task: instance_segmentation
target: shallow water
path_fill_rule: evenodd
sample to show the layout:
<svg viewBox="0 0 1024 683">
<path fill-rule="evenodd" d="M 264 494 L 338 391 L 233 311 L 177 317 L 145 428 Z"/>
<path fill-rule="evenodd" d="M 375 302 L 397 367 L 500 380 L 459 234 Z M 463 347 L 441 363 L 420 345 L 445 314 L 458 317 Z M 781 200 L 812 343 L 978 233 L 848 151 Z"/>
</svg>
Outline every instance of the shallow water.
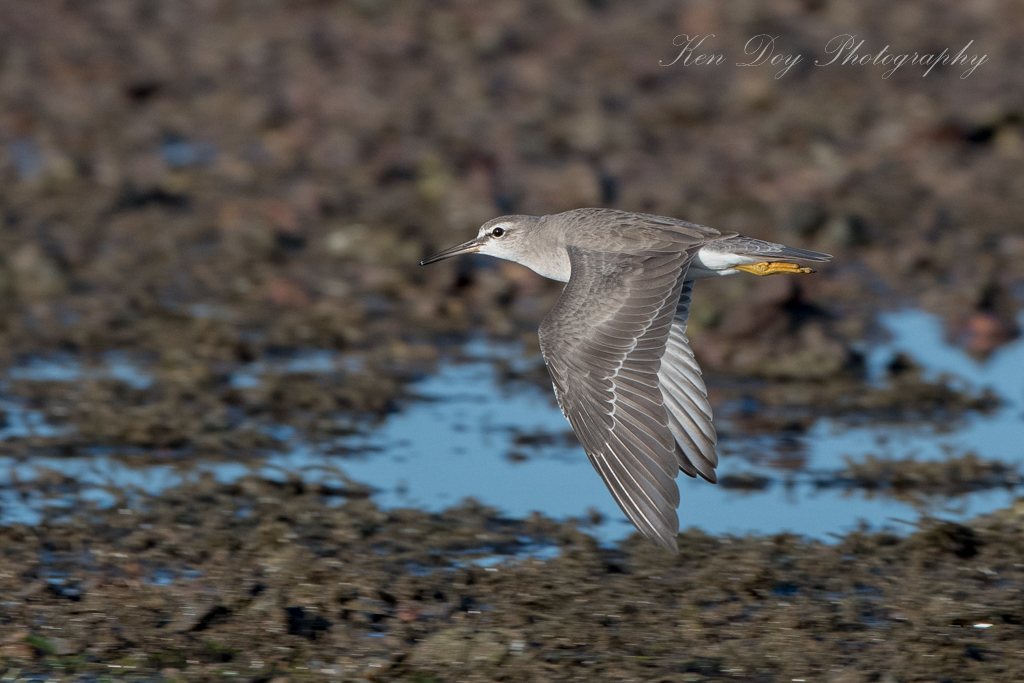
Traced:
<svg viewBox="0 0 1024 683">
<path fill-rule="evenodd" d="M 117 490 L 137 488 L 153 494 L 206 471 L 227 482 L 256 470 L 274 478 L 298 472 L 306 479 L 338 484 L 353 480 L 377 490 L 373 497 L 381 506 L 441 509 L 469 496 L 519 518 L 536 510 L 553 517 L 586 519 L 594 510 L 607 521 L 587 529 L 607 543 L 632 532 L 579 446 L 564 436 L 569 429 L 549 390 L 524 382 L 499 383 L 496 360 L 521 370 L 542 364 L 540 357 L 524 358 L 518 346 L 475 340 L 463 348 L 462 360 L 441 362 L 436 372 L 410 387 L 416 397 L 378 426 L 363 425 L 354 433 L 326 442 L 310 442 L 292 428 L 282 426 L 277 434 L 287 445 L 260 462 L 183 462 L 135 467 L 128 459 L 98 451 L 91 457 L 35 457 L 25 462 L 0 457 L 0 506 L 3 522 L 38 522 L 41 505 L 68 504 L 62 500 L 13 492 L 11 483 L 31 480 L 40 468 L 55 469 L 88 486 L 84 497 L 106 506 L 115 503 Z M 860 525 L 907 527 L 893 520 L 915 521 L 923 513 L 954 520 L 1007 506 L 1014 499 L 1014 490 L 988 490 L 915 505 L 889 497 L 815 485 L 815 476 L 842 468 L 846 456 L 858 461 L 868 455 L 889 458 L 941 459 L 971 451 L 982 457 L 1016 465 L 1024 459 L 1020 445 L 1024 430 L 1024 340 L 1015 340 L 982 363 L 944 341 L 940 319 L 917 310 L 885 314 L 880 319 L 892 338 L 867 352 L 868 377 L 879 382 L 887 363 L 899 352 L 908 353 L 931 376 L 952 373 L 974 388 L 991 387 L 1005 403 L 990 415 L 968 414 L 953 424 L 847 424 L 837 419 L 820 419 L 803 435 L 746 434 L 729 420 L 730 406 L 720 410 L 718 423 L 723 434 L 720 474 L 764 477 L 767 484 L 760 490 L 740 491 L 680 477 L 682 500 L 679 511 L 682 528 L 693 526 L 713 533 L 792 532 L 825 539 Z M 84 367 L 70 356 L 31 360 L 12 369 L 8 378 L 26 381 L 74 381 L 84 377 L 106 376 L 143 388 L 150 381 L 143 362 L 121 354 L 108 354 L 98 367 Z M 286 359 L 238 366 L 230 378 L 237 387 L 255 386 L 267 373 L 320 372 L 353 369 L 354 361 L 338 354 L 313 350 Z M 0 439 L 55 433 L 38 412 L 6 400 L 7 422 L 0 432 Z M 804 460 L 798 469 L 772 468 L 780 453 L 795 453 Z"/>
<path fill-rule="evenodd" d="M 951 372 L 975 388 L 992 387 L 1005 403 L 991 415 L 967 415 L 951 430 L 926 424 L 847 426 L 836 420 L 820 419 L 806 434 L 785 437 L 785 446 L 807 459 L 801 472 L 784 474 L 742 456 L 752 449 L 763 455 L 765 437 L 738 433 L 723 418 L 721 426 L 732 435 L 724 444 L 720 475 L 750 473 L 788 482 L 754 492 L 731 490 L 680 475 L 681 499 L 679 515 L 682 527 L 694 526 L 712 533 L 778 532 L 787 531 L 823 538 L 857 527 L 863 521 L 873 527 L 900 525 L 893 520 L 915 520 L 924 512 L 939 517 L 956 519 L 1005 507 L 1015 498 L 1013 490 L 987 490 L 951 499 L 937 498 L 924 507 L 887 497 L 815 486 L 808 474 L 841 469 L 845 455 L 858 460 L 869 454 L 889 458 L 941 459 L 970 450 L 985 458 L 1016 464 L 1024 458 L 1018 445 L 1024 433 L 1020 401 L 1024 386 L 1024 340 L 1007 345 L 986 362 L 979 362 L 944 341 L 940 320 L 917 310 L 883 315 L 881 322 L 893 337 L 868 353 L 869 372 L 876 377 L 898 351 L 909 354 L 932 376 Z M 346 459 L 342 467 L 350 477 L 382 489 L 376 498 L 382 505 L 441 508 L 469 495 L 519 518 L 536 509 L 554 517 L 584 517 L 588 509 L 598 510 L 609 522 L 592 530 L 607 541 L 632 531 L 578 446 L 550 445 L 534 450 L 513 446 L 515 434 L 559 434 L 569 428 L 549 392 L 531 385 L 498 385 L 489 356 L 509 356 L 509 349 L 475 345 L 479 362 L 446 365 L 413 389 L 429 401 L 410 405 L 372 434 L 349 441 L 351 446 L 372 449 L 366 456 Z M 289 469 L 328 463 L 305 445 L 271 460 L 275 465 Z M 513 449 L 529 453 L 523 463 L 508 459 Z M 519 362 L 541 362 L 539 358 Z"/>
</svg>

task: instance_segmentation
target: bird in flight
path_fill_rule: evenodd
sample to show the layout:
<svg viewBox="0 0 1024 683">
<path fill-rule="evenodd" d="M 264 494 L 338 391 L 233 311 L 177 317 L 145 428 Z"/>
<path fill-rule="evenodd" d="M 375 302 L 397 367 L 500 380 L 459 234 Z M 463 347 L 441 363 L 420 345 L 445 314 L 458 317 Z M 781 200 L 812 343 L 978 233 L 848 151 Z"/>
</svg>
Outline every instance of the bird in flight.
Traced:
<svg viewBox="0 0 1024 683">
<path fill-rule="evenodd" d="M 539 327 L 540 345 L 560 408 L 618 505 L 638 530 L 658 546 L 677 553 L 679 491 L 675 481 L 678 471 L 716 483 L 716 432 L 704 382 L 685 333 L 694 280 L 745 272 L 761 276 L 815 272 L 790 261 L 827 262 L 830 255 L 759 240 L 667 217 L 599 208 L 584 208 L 546 216 L 511 215 L 492 219 L 481 227 L 476 238 L 423 260 L 421 266 L 461 254 L 480 253 L 520 263 L 545 277 L 567 283 L 555 305 Z"/>
</svg>

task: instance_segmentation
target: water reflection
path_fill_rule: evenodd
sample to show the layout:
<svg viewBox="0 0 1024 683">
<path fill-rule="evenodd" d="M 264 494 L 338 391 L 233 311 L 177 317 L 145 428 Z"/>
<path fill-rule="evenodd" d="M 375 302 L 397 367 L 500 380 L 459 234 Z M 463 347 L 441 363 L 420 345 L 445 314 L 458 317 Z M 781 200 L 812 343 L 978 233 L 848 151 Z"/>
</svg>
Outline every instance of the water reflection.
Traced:
<svg viewBox="0 0 1024 683">
<path fill-rule="evenodd" d="M 539 368 L 540 357 L 522 357 L 520 348 L 477 340 L 463 348 L 464 361 L 441 363 L 438 371 L 413 385 L 416 397 L 378 426 L 363 425 L 329 440 L 311 440 L 289 427 L 276 434 L 287 446 L 259 461 L 175 463 L 130 467 L 130 460 L 100 451 L 86 457 L 34 457 L 25 462 L 0 457 L 0 505 L 4 522 L 38 522 L 40 507 L 62 499 L 12 489 L 48 469 L 88 486 L 87 498 L 111 506 L 125 488 L 154 493 L 206 472 L 227 483 L 253 471 L 278 479 L 298 472 L 303 478 L 351 490 L 356 482 L 370 486 L 375 500 L 384 507 L 445 508 L 470 495 L 517 518 L 536 510 L 553 517 L 609 520 L 589 529 L 606 542 L 620 538 L 632 531 L 569 431 L 549 389 L 525 382 L 501 382 L 496 361 L 519 372 Z M 967 453 L 1017 466 L 1021 460 L 1024 341 L 1012 342 L 981 363 L 944 340 L 940 319 L 914 310 L 882 315 L 881 321 L 892 338 L 867 350 L 869 381 L 882 383 L 887 367 L 898 353 L 908 354 L 931 379 L 950 372 L 975 388 L 992 387 L 1004 404 L 989 414 L 970 413 L 953 425 L 852 423 L 835 417 L 816 419 L 807 431 L 745 429 L 741 414 L 757 412 L 757 405 L 723 405 L 718 418 L 723 434 L 722 487 L 681 477 L 680 522 L 711 532 L 794 532 L 822 538 L 855 528 L 862 520 L 875 527 L 893 525 L 892 519 L 914 520 L 923 512 L 953 520 L 1010 505 L 1015 485 L 949 497 L 918 498 L 917 502 L 850 491 L 834 483 L 849 458 L 941 460 Z M 10 370 L 10 381 L 75 381 L 84 377 L 112 377 L 142 389 L 150 382 L 144 362 L 122 355 L 109 353 L 98 367 L 84 367 L 70 356 L 30 360 Z M 285 358 L 233 367 L 229 382 L 238 387 L 257 386 L 267 374 L 335 372 L 354 369 L 358 361 L 315 349 Z M 41 414 L 0 396 L 7 417 L 0 439 L 52 434 Z"/>
</svg>

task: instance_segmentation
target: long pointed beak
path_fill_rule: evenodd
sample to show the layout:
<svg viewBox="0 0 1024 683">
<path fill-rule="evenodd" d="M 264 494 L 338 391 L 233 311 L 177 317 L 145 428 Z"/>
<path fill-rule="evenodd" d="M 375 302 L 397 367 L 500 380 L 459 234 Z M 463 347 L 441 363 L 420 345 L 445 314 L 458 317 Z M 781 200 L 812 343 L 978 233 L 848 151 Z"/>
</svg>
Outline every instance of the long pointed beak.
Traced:
<svg viewBox="0 0 1024 683">
<path fill-rule="evenodd" d="M 442 251 L 421 261 L 419 265 L 426 265 L 455 256 L 467 253 L 474 253 L 479 251 L 483 246 L 477 238 Z"/>
</svg>

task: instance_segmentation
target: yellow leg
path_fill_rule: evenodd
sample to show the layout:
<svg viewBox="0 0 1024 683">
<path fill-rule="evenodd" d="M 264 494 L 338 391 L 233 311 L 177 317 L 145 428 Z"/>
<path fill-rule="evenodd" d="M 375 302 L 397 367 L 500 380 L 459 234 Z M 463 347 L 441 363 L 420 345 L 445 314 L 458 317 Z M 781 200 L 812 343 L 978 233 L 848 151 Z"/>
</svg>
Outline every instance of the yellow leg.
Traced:
<svg viewBox="0 0 1024 683">
<path fill-rule="evenodd" d="M 754 264 L 733 266 L 735 269 L 761 276 L 766 276 L 776 274 L 805 274 L 817 272 L 809 268 L 786 262 L 763 262 Z"/>
</svg>

